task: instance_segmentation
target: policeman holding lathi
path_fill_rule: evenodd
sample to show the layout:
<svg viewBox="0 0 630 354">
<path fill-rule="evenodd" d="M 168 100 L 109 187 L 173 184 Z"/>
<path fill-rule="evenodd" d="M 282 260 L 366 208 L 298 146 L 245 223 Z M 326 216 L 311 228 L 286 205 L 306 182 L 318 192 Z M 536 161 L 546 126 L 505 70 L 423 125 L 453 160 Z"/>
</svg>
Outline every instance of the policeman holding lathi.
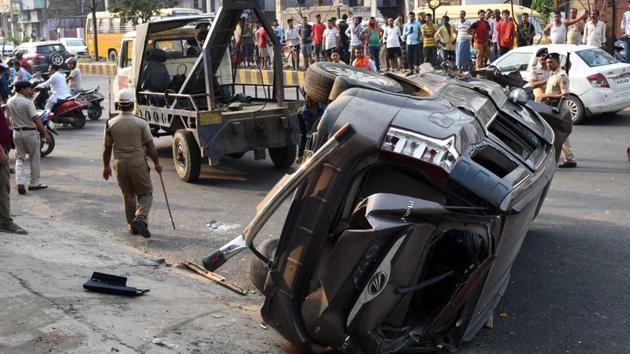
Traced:
<svg viewBox="0 0 630 354">
<path fill-rule="evenodd" d="M 155 170 L 158 174 L 163 173 L 148 122 L 133 115 L 134 103 L 133 93 L 126 89 L 120 91 L 116 101 L 117 108 L 121 111 L 119 115 L 107 121 L 104 132 L 103 177 L 107 181 L 112 174 L 110 163 L 113 151 L 114 160 L 113 164 L 117 180 L 123 196 L 126 218 L 130 233 L 147 238 L 151 237 L 148 227 L 148 217 L 152 203 L 152 185 L 147 162 L 147 157 L 153 161 Z"/>
</svg>

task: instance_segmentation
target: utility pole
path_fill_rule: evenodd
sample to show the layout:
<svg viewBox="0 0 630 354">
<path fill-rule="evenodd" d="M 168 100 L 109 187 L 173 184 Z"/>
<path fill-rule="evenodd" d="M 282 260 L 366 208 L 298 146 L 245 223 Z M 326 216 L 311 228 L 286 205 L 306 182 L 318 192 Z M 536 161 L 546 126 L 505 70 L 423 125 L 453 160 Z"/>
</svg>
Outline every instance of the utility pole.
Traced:
<svg viewBox="0 0 630 354">
<path fill-rule="evenodd" d="M 376 17 L 377 15 L 377 1 L 379 0 L 371 0 L 371 15 L 372 17 Z"/>
<path fill-rule="evenodd" d="M 91 8 L 92 18 L 93 40 L 94 44 L 95 56 L 95 61 L 98 62 L 99 60 L 98 51 L 97 24 L 96 15 L 96 11 L 97 7 L 96 0 L 92 0 L 92 4 Z"/>
</svg>

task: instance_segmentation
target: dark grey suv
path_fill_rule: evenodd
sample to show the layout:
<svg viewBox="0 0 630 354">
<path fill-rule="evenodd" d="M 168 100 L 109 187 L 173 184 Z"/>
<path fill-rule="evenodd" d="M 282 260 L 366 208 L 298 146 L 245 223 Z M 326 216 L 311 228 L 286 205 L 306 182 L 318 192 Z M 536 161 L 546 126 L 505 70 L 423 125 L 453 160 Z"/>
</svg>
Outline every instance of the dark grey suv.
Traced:
<svg viewBox="0 0 630 354">
<path fill-rule="evenodd" d="M 59 65 L 63 68 L 65 68 L 65 60 L 72 55 L 67 50 L 64 45 L 58 42 L 29 42 L 22 44 L 15 49 L 13 53 L 14 58 L 18 51 L 22 53 L 24 58 L 28 60 L 33 70 L 33 73 L 44 73 L 48 71 L 48 66 L 51 64 L 55 64 Z"/>
</svg>

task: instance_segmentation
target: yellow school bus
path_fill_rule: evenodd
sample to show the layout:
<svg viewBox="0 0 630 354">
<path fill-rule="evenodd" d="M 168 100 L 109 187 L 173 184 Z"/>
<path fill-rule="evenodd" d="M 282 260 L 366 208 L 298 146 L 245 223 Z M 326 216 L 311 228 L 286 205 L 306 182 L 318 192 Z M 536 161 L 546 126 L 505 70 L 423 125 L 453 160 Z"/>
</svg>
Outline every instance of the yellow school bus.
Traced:
<svg viewBox="0 0 630 354">
<path fill-rule="evenodd" d="M 131 22 L 123 23 L 120 18 L 107 11 L 96 12 L 96 25 L 98 45 L 98 57 L 105 58 L 113 62 L 117 61 L 121 41 L 125 33 L 136 30 Z M 198 15 L 204 12 L 200 10 L 185 8 L 170 8 L 160 10 L 159 15 L 155 18 L 168 17 Z M 88 55 L 95 56 L 93 28 L 93 18 L 91 12 L 86 19 L 86 39 L 88 51 Z"/>
</svg>

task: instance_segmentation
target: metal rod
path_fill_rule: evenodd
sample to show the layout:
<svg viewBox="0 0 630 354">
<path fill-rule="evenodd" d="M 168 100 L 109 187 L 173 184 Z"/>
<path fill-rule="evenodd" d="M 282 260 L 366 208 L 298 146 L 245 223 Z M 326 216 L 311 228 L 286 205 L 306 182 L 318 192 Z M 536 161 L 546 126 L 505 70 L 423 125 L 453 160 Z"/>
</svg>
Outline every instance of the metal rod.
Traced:
<svg viewBox="0 0 630 354">
<path fill-rule="evenodd" d="M 166 203 L 170 219 L 172 224 L 173 230 L 177 230 L 176 229 L 169 202 L 165 188 L 165 187 L 162 175 L 161 173 L 158 173 L 160 180 Z"/>
</svg>

